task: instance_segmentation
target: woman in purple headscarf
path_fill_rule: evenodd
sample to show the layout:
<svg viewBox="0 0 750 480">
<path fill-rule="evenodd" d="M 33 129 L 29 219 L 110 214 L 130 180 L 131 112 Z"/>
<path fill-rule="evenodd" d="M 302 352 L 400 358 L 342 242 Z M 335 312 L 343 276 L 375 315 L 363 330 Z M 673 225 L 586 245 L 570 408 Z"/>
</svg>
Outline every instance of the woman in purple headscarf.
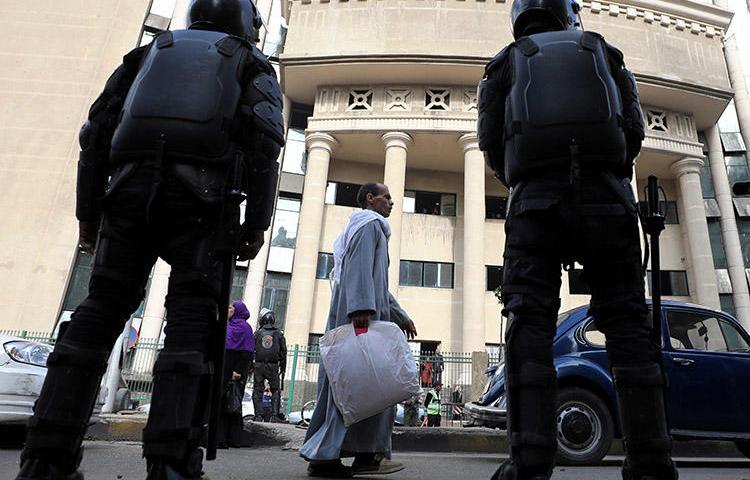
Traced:
<svg viewBox="0 0 750 480">
<path fill-rule="evenodd" d="M 247 320 L 250 315 L 246 305 L 240 301 L 235 301 L 229 306 L 223 375 L 228 392 L 231 392 L 232 382 L 240 384 L 243 395 L 248 376 L 252 368 L 255 346 L 253 331 Z M 240 447 L 243 427 L 242 412 L 230 413 L 226 407 L 228 397 L 224 396 L 223 414 L 219 424 L 218 435 L 218 448 Z"/>
</svg>

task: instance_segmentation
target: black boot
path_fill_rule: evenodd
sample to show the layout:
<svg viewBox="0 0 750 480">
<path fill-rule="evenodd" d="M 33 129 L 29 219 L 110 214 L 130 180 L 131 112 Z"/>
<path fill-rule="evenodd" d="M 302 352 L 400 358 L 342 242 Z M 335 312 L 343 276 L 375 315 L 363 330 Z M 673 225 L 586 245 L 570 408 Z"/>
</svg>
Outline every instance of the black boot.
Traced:
<svg viewBox="0 0 750 480">
<path fill-rule="evenodd" d="M 508 434 L 511 452 L 509 461 L 502 465 L 496 474 L 496 479 L 507 480 L 542 480 L 549 479 L 552 473 L 556 451 L 556 373 L 554 367 L 532 362 L 523 362 L 517 368 L 509 358 L 506 367 L 506 380 L 508 408 Z"/>
<path fill-rule="evenodd" d="M 666 421 L 666 413 L 664 397 L 664 380 L 660 366 L 656 362 L 626 366 L 617 366 L 612 368 L 615 383 L 626 452 L 626 459 L 623 466 L 622 474 L 624 480 L 678 480 L 678 472 L 671 458 L 671 442 Z"/>
<path fill-rule="evenodd" d="M 264 420 L 263 413 L 264 411 L 262 402 L 263 390 L 263 382 L 259 382 L 260 388 L 258 388 L 258 384 L 255 384 L 253 388 L 253 393 L 252 397 L 254 409 L 254 421 L 258 422 L 262 422 Z"/>
<path fill-rule="evenodd" d="M 174 480 L 201 479 L 203 451 L 199 448 L 207 420 L 208 393 L 210 384 L 210 365 L 204 361 L 204 355 L 198 351 L 178 352 L 161 351 L 154 367 L 154 391 L 147 425 L 143 432 L 143 453 L 147 460 L 148 480 Z"/>
<path fill-rule="evenodd" d="M 30 458 L 22 461 L 21 468 L 16 480 L 84 480 L 84 476 L 76 468 L 71 472 L 65 472 L 49 461 L 38 459 Z"/>
<path fill-rule="evenodd" d="M 48 358 L 47 372 L 40 396 L 34 407 L 34 416 L 29 420 L 26 445 L 22 454 L 21 468 L 16 480 L 74 480 L 83 479 L 83 475 L 77 471 L 82 457 L 82 443 L 94 405 L 102 376 L 106 368 L 108 354 L 107 350 L 97 350 L 82 348 L 60 341 Z"/>
<path fill-rule="evenodd" d="M 284 423 L 280 415 L 280 404 L 281 402 L 280 391 L 277 390 L 272 393 L 272 405 L 270 421 L 272 423 Z"/>
<path fill-rule="evenodd" d="M 498 469 L 491 478 L 491 480 L 550 480 L 550 475 L 539 474 L 528 476 L 530 475 L 523 476 L 511 460 L 506 460 Z"/>
<path fill-rule="evenodd" d="M 203 476 L 202 465 L 203 455 L 201 449 L 195 449 L 184 459 L 178 462 L 171 459 L 153 457 L 147 461 L 147 475 L 146 480 L 202 480 L 207 478 Z"/>
</svg>

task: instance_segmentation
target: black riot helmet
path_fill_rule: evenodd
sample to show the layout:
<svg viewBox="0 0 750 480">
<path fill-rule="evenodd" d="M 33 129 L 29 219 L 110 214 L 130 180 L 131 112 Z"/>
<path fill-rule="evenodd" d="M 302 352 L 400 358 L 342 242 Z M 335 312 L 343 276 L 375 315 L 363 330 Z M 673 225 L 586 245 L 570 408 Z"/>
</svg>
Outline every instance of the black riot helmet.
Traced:
<svg viewBox="0 0 750 480">
<path fill-rule="evenodd" d="M 275 322 L 275 313 L 267 308 L 263 308 L 260 313 L 260 318 L 259 323 L 261 327 L 268 325 L 273 325 Z"/>
<path fill-rule="evenodd" d="M 515 39 L 535 33 L 547 31 L 574 30 L 579 26 L 578 17 L 580 6 L 575 0 L 514 0 L 511 9 L 511 19 L 513 35 Z"/>
<path fill-rule="evenodd" d="M 257 42 L 259 38 L 259 30 L 263 23 L 253 0 L 191 0 L 188 12 L 187 23 L 190 28 L 201 28 L 206 30 L 219 31 L 240 37 L 252 42 Z"/>
</svg>

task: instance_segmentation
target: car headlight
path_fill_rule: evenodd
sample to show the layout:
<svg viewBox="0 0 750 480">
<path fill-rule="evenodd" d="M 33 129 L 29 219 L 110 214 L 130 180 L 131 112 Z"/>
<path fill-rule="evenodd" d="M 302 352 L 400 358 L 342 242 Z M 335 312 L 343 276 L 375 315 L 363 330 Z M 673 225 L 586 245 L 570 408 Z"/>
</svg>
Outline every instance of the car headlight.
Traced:
<svg viewBox="0 0 750 480">
<path fill-rule="evenodd" d="M 46 367 L 48 357 L 53 350 L 51 346 L 44 344 L 33 342 L 20 340 L 18 341 L 11 341 L 4 344 L 4 348 L 9 357 L 15 361 L 22 363 L 34 365 L 42 367 Z"/>
</svg>

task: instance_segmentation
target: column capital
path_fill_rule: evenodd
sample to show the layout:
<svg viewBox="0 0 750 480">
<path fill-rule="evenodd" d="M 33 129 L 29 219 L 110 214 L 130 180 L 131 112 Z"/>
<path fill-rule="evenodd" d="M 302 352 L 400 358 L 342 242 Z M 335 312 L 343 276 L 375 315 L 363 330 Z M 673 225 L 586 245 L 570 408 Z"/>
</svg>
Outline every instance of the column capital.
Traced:
<svg viewBox="0 0 750 480">
<path fill-rule="evenodd" d="M 321 132 L 312 132 L 307 134 L 306 133 L 305 141 L 308 149 L 324 149 L 330 154 L 340 144 L 332 135 Z"/>
<path fill-rule="evenodd" d="M 380 137 L 384 143 L 386 148 L 394 147 L 398 147 L 402 148 L 406 150 L 411 143 L 413 143 L 413 138 L 409 134 L 405 132 L 395 131 L 390 131 L 392 132 L 387 132 Z"/>
<path fill-rule="evenodd" d="M 701 169 L 704 165 L 703 159 L 691 157 L 687 157 L 673 163 L 670 167 L 670 171 L 678 178 L 684 175 L 693 173 L 695 174 L 699 174 Z"/>
<path fill-rule="evenodd" d="M 476 132 L 472 132 L 464 134 L 459 137 L 458 142 L 462 147 L 465 153 L 474 150 L 479 150 L 478 137 Z"/>
</svg>

